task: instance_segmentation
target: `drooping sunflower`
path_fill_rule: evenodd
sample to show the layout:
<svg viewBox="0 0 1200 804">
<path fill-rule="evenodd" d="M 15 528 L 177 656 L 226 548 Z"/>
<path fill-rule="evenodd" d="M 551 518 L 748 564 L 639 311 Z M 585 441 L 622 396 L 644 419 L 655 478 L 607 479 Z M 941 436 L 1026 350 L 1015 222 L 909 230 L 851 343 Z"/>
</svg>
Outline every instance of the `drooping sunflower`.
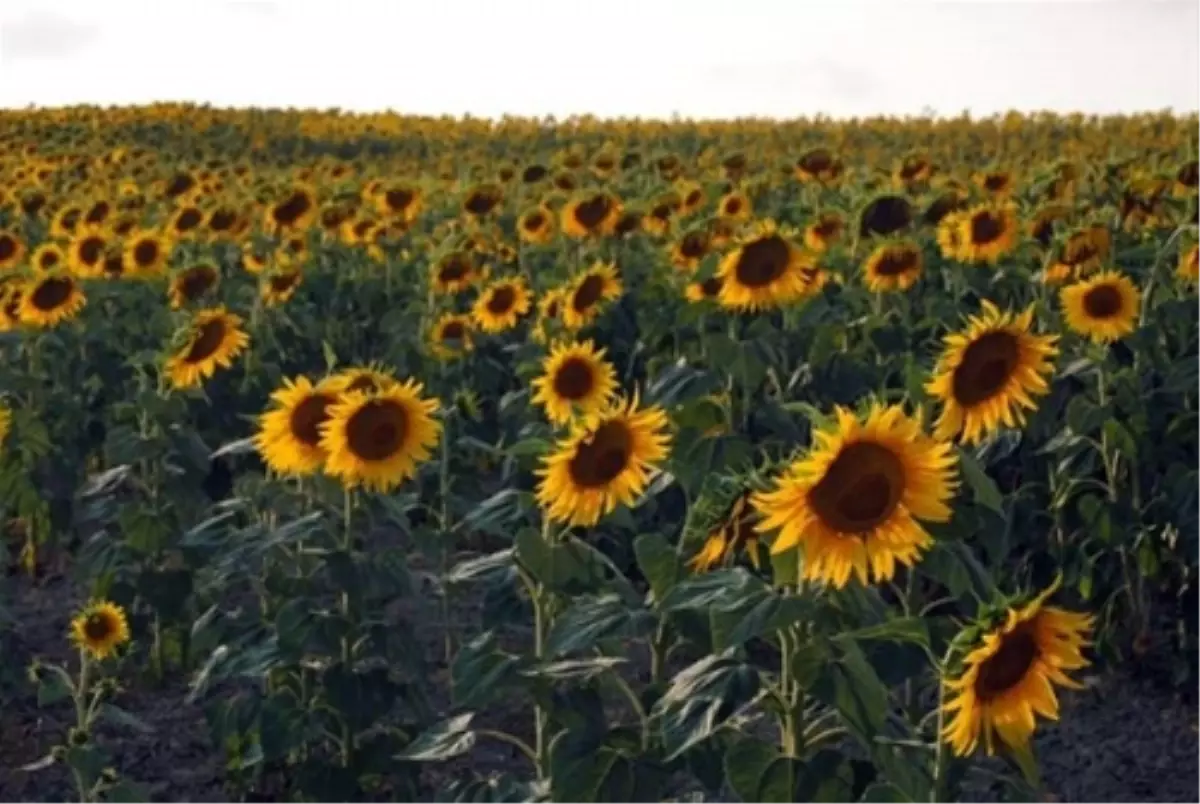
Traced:
<svg viewBox="0 0 1200 804">
<path fill-rule="evenodd" d="M 718 302 L 723 282 L 720 276 L 715 275 L 700 282 L 692 282 L 686 286 L 684 295 L 689 302 L 698 303 L 709 301 Z"/>
<path fill-rule="evenodd" d="M 151 230 L 139 230 L 125 239 L 124 262 L 127 274 L 139 277 L 151 277 L 160 275 L 165 272 L 173 244 L 161 233 Z"/>
<path fill-rule="evenodd" d="M 186 305 L 198 301 L 218 285 L 220 278 L 220 273 L 216 266 L 210 263 L 204 262 L 194 264 L 176 274 L 172 279 L 168 289 L 168 296 L 171 309 L 180 309 Z"/>
<path fill-rule="evenodd" d="M 1066 672 L 1086 667 L 1089 663 L 1082 651 L 1089 643 L 1094 617 L 1045 604 L 1058 587 L 1057 582 L 1023 606 L 1010 606 L 983 627 L 972 627 L 970 645 L 956 677 L 946 679 L 947 698 L 944 708 L 946 723 L 942 735 L 957 756 L 968 756 L 982 744 L 988 756 L 997 752 L 997 741 L 1012 750 L 1025 751 L 1036 728 L 1037 716 L 1056 721 L 1059 707 L 1053 687 L 1081 688 Z"/>
<path fill-rule="evenodd" d="M 561 342 L 553 346 L 543 363 L 543 373 L 532 382 L 532 401 L 543 408 L 549 421 L 556 425 L 565 425 L 577 417 L 588 418 L 596 416 L 606 409 L 618 389 L 615 369 L 605 358 L 605 349 L 596 347 L 591 340 L 578 343 Z"/>
<path fill-rule="evenodd" d="M 70 636 L 72 642 L 92 659 L 103 660 L 113 654 L 115 650 L 130 639 L 130 631 L 124 610 L 119 606 L 107 601 L 92 601 L 71 621 Z"/>
<path fill-rule="evenodd" d="M 306 229 L 317 214 L 319 208 L 315 190 L 311 187 L 301 184 L 292 187 L 290 191 L 266 208 L 264 224 L 269 233 L 276 234 L 292 231 L 300 231 Z"/>
<path fill-rule="evenodd" d="M 741 221 L 748 220 L 753 214 L 752 202 L 744 192 L 734 190 L 728 193 L 721 198 L 718 205 L 718 213 L 720 217 L 733 221 Z"/>
<path fill-rule="evenodd" d="M 56 244 L 48 242 L 40 244 L 32 253 L 30 257 L 30 264 L 35 271 L 43 273 L 53 271 L 68 265 L 68 258 L 63 248 Z M 97 253 L 97 261 L 101 255 Z"/>
<path fill-rule="evenodd" d="M 6 230 L 0 230 L 0 272 L 12 270 L 22 262 L 26 252 L 25 244 L 14 232 Z"/>
<path fill-rule="evenodd" d="M 1029 236 L 1044 247 L 1048 247 L 1052 244 L 1056 225 L 1068 219 L 1071 213 L 1071 208 L 1063 204 L 1048 204 L 1037 211 L 1028 228 Z"/>
<path fill-rule="evenodd" d="M 833 212 L 827 212 L 819 215 L 815 221 L 807 226 L 804 232 L 804 243 L 807 248 L 818 253 L 826 251 L 841 239 L 845 230 L 845 221 L 839 213 Z"/>
<path fill-rule="evenodd" d="M 896 234 L 912 225 L 914 214 L 912 206 L 904 196 L 891 194 L 884 194 L 875 197 L 868 202 L 859 213 L 859 236 L 863 238 L 874 236 L 890 236 Z"/>
<path fill-rule="evenodd" d="M 883 243 L 876 247 L 863 264 L 863 272 L 866 285 L 873 292 L 904 291 L 914 285 L 921 274 L 923 266 L 923 258 L 920 246 L 912 240 L 905 239 Z"/>
<path fill-rule="evenodd" d="M 96 226 L 103 226 L 109 219 L 115 208 L 111 202 L 106 199 L 97 199 L 88 208 L 85 212 L 82 220 L 85 225 Z"/>
<path fill-rule="evenodd" d="M 759 223 L 738 240 L 739 245 L 722 259 L 716 273 L 723 280 L 719 299 L 723 307 L 750 311 L 786 305 L 805 295 L 808 286 L 800 270 L 811 262 L 794 240 L 793 230 L 779 228 L 774 221 L 769 219 Z"/>
<path fill-rule="evenodd" d="M 1128 277 L 1116 271 L 1106 271 L 1095 276 L 1067 286 L 1060 291 L 1060 300 L 1066 323 L 1071 330 L 1098 343 L 1108 343 L 1119 339 L 1133 332 L 1137 326 L 1141 296 L 1140 291 Z"/>
<path fill-rule="evenodd" d="M 69 274 L 60 271 L 43 274 L 31 281 L 25 289 L 20 303 L 19 318 L 22 323 L 41 328 L 49 328 L 73 317 L 86 305 L 86 298 L 77 281 Z"/>
<path fill-rule="evenodd" d="M 893 183 L 903 189 L 909 189 L 915 186 L 928 181 L 933 174 L 934 166 L 928 154 L 923 152 L 913 152 L 903 156 L 897 164 L 893 172 Z"/>
<path fill-rule="evenodd" d="M 678 199 L 673 196 L 658 199 L 653 203 L 642 217 L 641 222 L 641 228 L 648 233 L 657 236 L 663 236 L 669 232 L 676 216 L 676 212 Z"/>
<path fill-rule="evenodd" d="M 441 405 L 438 399 L 422 397 L 423 385 L 411 379 L 404 382 L 396 382 L 374 394 L 358 392 L 344 393 L 340 400 L 328 409 L 328 418 L 320 425 L 320 447 L 326 451 L 325 471 L 349 489 L 362 485 L 378 491 L 389 491 L 413 476 L 419 464 L 427 459 L 441 434 L 441 424 L 433 415 Z"/>
<path fill-rule="evenodd" d="M 1181 253 L 1178 266 L 1177 265 L 1176 274 L 1181 280 L 1194 284 L 1200 281 L 1200 246 L 1196 245 L 1192 245 L 1186 252 Z"/>
<path fill-rule="evenodd" d="M 300 269 L 293 267 L 285 267 L 270 272 L 262 277 L 259 284 L 259 296 L 267 307 L 275 307 L 285 303 L 295 294 L 303 279 L 303 273 Z"/>
<path fill-rule="evenodd" d="M 554 212 L 543 205 L 539 205 L 522 213 L 517 225 L 519 237 L 522 241 L 533 244 L 543 244 L 549 241 L 554 235 L 553 218 Z"/>
<path fill-rule="evenodd" d="M 1178 197 L 1184 197 L 1195 194 L 1200 183 L 1200 162 L 1193 159 L 1186 162 L 1177 169 L 1174 180 L 1173 194 Z"/>
<path fill-rule="evenodd" d="M 853 575 L 861 584 L 892 579 L 898 562 L 912 567 L 933 541 L 920 522 L 945 522 L 952 516 L 949 502 L 957 488 L 955 455 L 950 445 L 927 436 L 917 418 L 906 415 L 902 407 L 874 404 L 864 418 L 841 406 L 835 409 L 836 422 L 830 429 L 814 431 L 814 448 L 787 468 L 770 491 L 756 493 L 751 501 L 762 518 L 757 527 L 762 534 L 779 531 L 771 545 L 772 554 L 799 547 L 803 552 L 802 574 L 805 579 L 824 581 L 842 589 Z"/>
<path fill-rule="evenodd" d="M 1108 260 L 1112 246 L 1112 234 L 1108 227 L 1102 224 L 1094 224 L 1079 228 L 1072 232 L 1057 250 L 1056 254 L 1044 272 L 1042 278 L 1045 283 L 1053 284 L 1084 277 L 1100 269 Z"/>
<path fill-rule="evenodd" d="M 561 315 L 564 327 L 573 331 L 580 329 L 595 319 L 599 314 L 604 302 L 619 298 L 623 289 L 614 264 L 598 262 L 587 271 L 576 278 L 565 291 L 565 297 Z"/>
<path fill-rule="evenodd" d="M 474 323 L 470 315 L 449 313 L 440 317 L 434 324 L 429 336 L 430 347 L 434 354 L 443 360 L 447 360 L 464 355 L 473 349 L 472 333 L 474 329 Z"/>
<path fill-rule="evenodd" d="M 620 201 L 610 193 L 602 191 L 575 197 L 563 208 L 561 224 L 563 232 L 569 236 L 577 238 L 608 236 L 612 234 L 622 209 Z"/>
<path fill-rule="evenodd" d="M 633 209 L 625 208 L 614 226 L 614 236 L 620 238 L 625 238 L 637 233 L 642 230 L 642 224 L 644 213 L 639 209 Z"/>
<path fill-rule="evenodd" d="M 315 384 L 304 375 L 293 380 L 285 379 L 283 387 L 273 391 L 270 398 L 272 406 L 258 418 L 258 430 L 253 439 L 256 448 L 271 472 L 280 475 L 301 476 L 313 474 L 320 470 L 326 458 L 326 453 L 320 442 L 320 426 L 329 418 L 329 409 L 340 400 L 338 390 L 327 380 Z"/>
<path fill-rule="evenodd" d="M 510 277 L 495 281 L 485 287 L 472 307 L 472 316 L 480 329 L 489 333 L 498 333 L 515 327 L 522 316 L 530 310 L 532 299 L 524 279 L 520 277 Z"/>
<path fill-rule="evenodd" d="M 551 520 L 578 526 L 590 526 L 619 505 L 629 505 L 645 490 L 656 464 L 667 458 L 670 441 L 667 413 L 657 406 L 640 408 L 636 394 L 632 399 L 619 398 L 613 401 L 605 411 L 588 421 L 576 421 L 568 434 L 557 443 L 554 452 L 542 459 L 543 465 L 536 471 L 540 479 L 537 491 L 538 501 Z"/>
<path fill-rule="evenodd" d="M 751 503 L 755 490 L 751 487 L 732 487 L 716 490 L 711 497 L 704 495 L 696 506 L 696 511 L 689 519 L 688 530 L 702 534 L 704 540 L 700 549 L 688 562 L 689 568 L 698 573 L 704 573 L 730 560 L 740 552 L 744 552 L 755 568 L 760 567 L 759 546 L 759 535 L 755 527 L 757 513 Z"/>
<path fill-rule="evenodd" d="M 226 311 L 223 306 L 197 312 L 188 326 L 182 341 L 184 345 L 167 360 L 165 369 L 173 386 L 178 389 L 195 387 L 215 373 L 217 369 L 230 367 L 234 359 L 249 345 L 249 336 L 241 328 L 241 317 Z"/>
<path fill-rule="evenodd" d="M 955 246 L 952 252 L 946 252 L 945 256 L 966 263 L 995 263 L 1014 249 L 1017 243 L 1019 227 L 1015 206 L 1005 203 L 984 203 L 947 217 L 942 223 L 942 227 L 955 226 L 953 242 Z"/>
<path fill-rule="evenodd" d="M 684 233 L 671 247 L 670 258 L 672 265 L 677 269 L 685 273 L 694 272 L 704 258 L 708 255 L 712 247 L 711 238 L 707 228 L 694 228 Z"/>
<path fill-rule="evenodd" d="M 431 282 L 435 291 L 440 294 L 455 294 L 486 278 L 486 272 L 471 253 L 459 249 L 443 255 L 431 268 Z"/>
<path fill-rule="evenodd" d="M 935 436 L 944 440 L 960 436 L 964 444 L 976 443 L 1002 426 L 1017 427 L 1024 424 L 1025 411 L 1037 408 L 1034 398 L 1049 393 L 1048 377 L 1053 372 L 1058 336 L 1053 334 L 1039 335 L 1032 333 L 1033 306 L 1020 313 L 1002 312 L 986 299 L 979 315 L 969 317 L 966 330 L 946 335 L 944 349 L 925 390 L 942 402 L 942 409 L 935 428 Z"/>
</svg>

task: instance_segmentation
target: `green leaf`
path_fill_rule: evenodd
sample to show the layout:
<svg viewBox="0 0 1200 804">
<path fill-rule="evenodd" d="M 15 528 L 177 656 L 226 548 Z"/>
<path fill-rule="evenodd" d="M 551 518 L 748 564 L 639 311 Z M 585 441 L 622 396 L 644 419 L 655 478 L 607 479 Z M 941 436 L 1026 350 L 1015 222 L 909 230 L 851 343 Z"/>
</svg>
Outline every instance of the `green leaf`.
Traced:
<svg viewBox="0 0 1200 804">
<path fill-rule="evenodd" d="M 530 667 L 520 672 L 523 676 L 531 678 L 542 678 L 555 681 L 574 680 L 580 681 L 590 679 L 609 671 L 629 661 L 623 657 L 605 656 L 596 656 L 587 658 L 566 659 Z"/>
<path fill-rule="evenodd" d="M 150 794 L 144 785 L 127 780 L 122 779 L 107 789 L 104 795 L 104 801 L 116 804 L 137 804 L 150 801 Z"/>
<path fill-rule="evenodd" d="M 856 643 L 848 641 L 839 643 L 837 660 L 827 668 L 826 680 L 832 688 L 823 690 L 827 699 L 841 714 L 846 723 L 865 745 L 870 746 L 887 719 L 889 697 L 887 689 Z"/>
<path fill-rule="evenodd" d="M 897 642 L 909 642 L 921 645 L 929 645 L 929 636 L 925 621 L 917 617 L 897 617 L 882 623 L 847 632 L 843 632 L 834 638 L 834 642 L 872 640 L 881 640 Z"/>
<path fill-rule="evenodd" d="M 634 552 L 638 566 L 650 586 L 654 599 L 661 602 L 685 573 L 680 557 L 660 533 L 638 535 L 634 542 Z"/>
<path fill-rule="evenodd" d="M 1136 463 L 1138 452 L 1136 440 L 1127 428 L 1119 421 L 1115 419 L 1108 419 L 1103 426 L 1103 432 L 1107 439 L 1110 448 L 1115 448 L 1125 459 Z"/>
<path fill-rule="evenodd" d="M 987 474 L 974 455 L 965 449 L 959 448 L 958 452 L 963 478 L 973 492 L 975 502 L 1003 516 L 1004 514 L 1003 498 L 996 484 Z"/>
<path fill-rule="evenodd" d="M 491 579 L 500 573 L 508 571 L 513 565 L 513 550 L 509 548 L 488 554 L 456 564 L 448 573 L 445 581 L 452 584 Z"/>
<path fill-rule="evenodd" d="M 520 663 L 519 657 L 499 650 L 495 635 L 489 630 L 465 644 L 456 655 L 451 667 L 451 675 L 453 694 L 456 704 L 464 708 L 475 709 L 502 695 L 517 676 L 517 669 Z"/>
<path fill-rule="evenodd" d="M 101 719 L 116 726 L 127 729 L 145 735 L 152 734 L 155 730 L 153 726 L 125 710 L 110 703 L 103 703 L 98 710 Z"/>
<path fill-rule="evenodd" d="M 756 669 L 735 659 L 733 650 L 706 656 L 676 675 L 664 695 L 656 702 L 650 717 L 659 726 L 668 760 L 676 757 L 714 734 L 730 719 L 739 715 L 757 700 L 761 680 Z"/>
<path fill-rule="evenodd" d="M 395 758 L 410 761 L 441 761 L 465 754 L 473 748 L 477 738 L 476 733 L 470 728 L 474 713 L 467 713 L 441 721 L 423 732 Z"/>
<path fill-rule="evenodd" d="M 43 670 L 38 678 L 37 693 L 37 702 L 39 707 L 42 708 L 72 697 L 72 692 L 66 681 L 57 671 L 49 670 Z"/>
<path fill-rule="evenodd" d="M 742 802 L 788 802 L 792 800 L 791 780 L 786 774 L 769 773 L 779 759 L 784 759 L 776 747 L 751 737 L 736 740 L 728 749 L 724 758 L 724 764 L 726 779 L 730 787 Z"/>
<path fill-rule="evenodd" d="M 510 488 L 501 490 L 478 504 L 461 522 L 461 526 L 469 530 L 475 530 L 505 536 L 509 527 L 522 513 L 522 496 L 520 491 Z"/>
<path fill-rule="evenodd" d="M 555 657 L 592 650 L 602 640 L 618 637 L 629 637 L 633 635 L 631 627 L 634 615 L 618 595 L 607 595 L 597 598 L 585 598 L 577 601 L 557 616 L 545 642 L 546 656 Z"/>
</svg>

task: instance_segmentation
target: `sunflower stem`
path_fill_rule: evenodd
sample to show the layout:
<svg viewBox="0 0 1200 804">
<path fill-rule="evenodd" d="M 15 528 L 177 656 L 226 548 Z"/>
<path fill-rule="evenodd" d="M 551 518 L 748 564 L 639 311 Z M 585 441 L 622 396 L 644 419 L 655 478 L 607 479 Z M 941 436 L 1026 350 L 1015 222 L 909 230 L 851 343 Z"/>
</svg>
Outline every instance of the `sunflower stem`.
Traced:
<svg viewBox="0 0 1200 804">
<path fill-rule="evenodd" d="M 450 586 L 446 581 L 449 571 L 452 525 L 450 519 L 449 497 L 450 479 L 450 452 L 449 445 L 451 440 L 449 429 L 452 418 L 447 416 L 446 429 L 442 434 L 440 447 L 439 486 L 441 538 L 439 540 L 439 572 L 441 581 L 440 612 L 443 635 L 444 661 L 448 667 L 452 662 L 454 650 L 450 619 Z"/>
<path fill-rule="evenodd" d="M 343 490 L 343 523 L 342 548 L 348 555 L 351 551 L 353 546 L 353 523 L 354 491 L 346 485 Z M 342 767 L 352 768 L 354 757 L 354 737 L 350 723 L 343 713 L 342 721 L 341 744 Z M 349 636 L 343 636 L 341 640 L 341 660 L 344 672 L 351 673 L 352 648 Z M 350 598 L 348 590 L 341 590 L 339 608 L 342 615 L 348 622 L 350 618 Z"/>
</svg>

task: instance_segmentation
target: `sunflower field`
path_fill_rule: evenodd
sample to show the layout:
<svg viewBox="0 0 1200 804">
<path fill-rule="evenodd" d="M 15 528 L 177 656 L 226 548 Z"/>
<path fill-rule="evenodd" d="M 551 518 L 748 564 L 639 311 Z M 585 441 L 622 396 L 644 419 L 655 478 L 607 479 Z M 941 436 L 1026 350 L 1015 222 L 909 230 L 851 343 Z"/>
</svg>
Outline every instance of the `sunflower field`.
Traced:
<svg viewBox="0 0 1200 804">
<path fill-rule="evenodd" d="M 148 689 L 203 714 L 209 765 L 233 800 L 924 801 L 964 799 L 985 777 L 1000 798 L 1040 796 L 1037 735 L 1092 673 L 1150 665 L 1180 689 L 1197 686 L 1198 120 L 1168 115 L 703 122 L 425 118 L 169 105 L 0 111 L 0 649 L 0 733 L 20 706 L 36 706 L 39 726 L 0 776 L 43 778 L 47 797 L 127 801 L 169 797 L 121 737 L 156 729 L 126 703 Z M 29 601 L 51 620 L 45 638 L 34 638 Z"/>
</svg>

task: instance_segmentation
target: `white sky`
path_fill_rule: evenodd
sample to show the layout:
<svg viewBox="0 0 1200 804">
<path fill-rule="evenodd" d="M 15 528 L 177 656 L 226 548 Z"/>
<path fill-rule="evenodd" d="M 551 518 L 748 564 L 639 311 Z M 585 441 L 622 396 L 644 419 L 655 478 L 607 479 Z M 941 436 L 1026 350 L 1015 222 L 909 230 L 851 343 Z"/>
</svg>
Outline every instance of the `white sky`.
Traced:
<svg viewBox="0 0 1200 804">
<path fill-rule="evenodd" d="M 1200 0 L 1147 0 L 1028 2 L 886 0 L 171 0 L 0 0 L 0 106 L 146 102 L 163 99 L 205 101 L 220 105 L 309 106 L 440 114 L 591 114 L 692 117 L 908 114 L 1044 109 L 1119 112 L 1163 109 L 1194 111 L 1200 104 Z"/>
</svg>

